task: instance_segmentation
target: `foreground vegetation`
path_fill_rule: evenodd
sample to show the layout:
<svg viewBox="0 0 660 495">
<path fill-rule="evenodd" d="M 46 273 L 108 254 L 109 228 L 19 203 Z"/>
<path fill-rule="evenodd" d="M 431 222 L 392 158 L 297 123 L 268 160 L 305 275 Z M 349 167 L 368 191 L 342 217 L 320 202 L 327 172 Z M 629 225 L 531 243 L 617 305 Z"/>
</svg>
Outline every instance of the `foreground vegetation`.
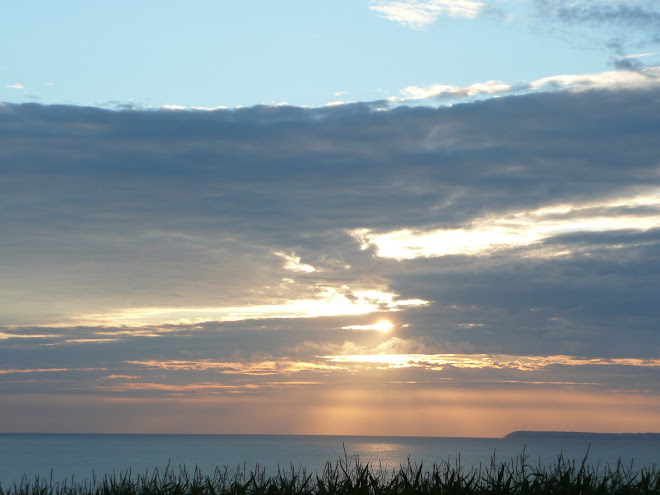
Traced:
<svg viewBox="0 0 660 495">
<path fill-rule="evenodd" d="M 130 471 L 115 475 L 106 475 L 101 479 L 55 482 L 51 479 L 25 479 L 7 488 L 0 485 L 0 495 L 438 495 L 581 494 L 660 494 L 660 470 L 655 466 L 636 471 L 619 463 L 615 466 L 595 466 L 565 460 L 561 457 L 549 468 L 528 465 L 524 454 L 519 458 L 506 463 L 496 464 L 494 459 L 489 466 L 468 470 L 461 467 L 460 460 L 452 466 L 449 462 L 433 465 L 430 470 L 410 463 L 395 470 L 388 470 L 382 466 L 362 465 L 357 458 L 346 458 L 336 463 L 327 463 L 322 473 L 309 473 L 303 468 L 280 469 L 275 475 L 267 476 L 265 470 L 258 467 L 254 470 L 217 468 L 212 475 L 205 475 L 197 469 L 190 471 L 184 467 L 174 470 L 169 467 L 162 472 L 157 470 L 136 476 Z"/>
</svg>

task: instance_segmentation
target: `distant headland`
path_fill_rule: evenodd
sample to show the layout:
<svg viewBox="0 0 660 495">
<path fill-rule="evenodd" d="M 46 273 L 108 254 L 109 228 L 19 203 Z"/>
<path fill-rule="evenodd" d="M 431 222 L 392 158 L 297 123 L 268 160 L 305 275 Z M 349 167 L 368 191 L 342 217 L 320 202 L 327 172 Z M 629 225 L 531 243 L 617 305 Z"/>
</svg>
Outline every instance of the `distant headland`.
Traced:
<svg viewBox="0 0 660 495">
<path fill-rule="evenodd" d="M 504 438 L 513 439 L 566 439 L 589 440 L 625 440 L 648 441 L 660 441 L 660 433 L 607 433 L 585 432 L 561 431 L 514 431 L 504 436 Z"/>
</svg>

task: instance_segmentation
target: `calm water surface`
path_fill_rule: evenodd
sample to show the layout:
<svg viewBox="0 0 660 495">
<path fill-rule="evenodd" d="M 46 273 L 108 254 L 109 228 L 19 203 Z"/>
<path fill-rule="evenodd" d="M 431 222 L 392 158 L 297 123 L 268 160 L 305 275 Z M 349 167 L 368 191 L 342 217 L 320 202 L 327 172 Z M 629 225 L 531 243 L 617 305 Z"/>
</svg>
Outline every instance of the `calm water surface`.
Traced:
<svg viewBox="0 0 660 495">
<path fill-rule="evenodd" d="M 304 467 L 309 471 L 321 472 L 328 461 L 335 462 L 347 456 L 359 456 L 360 461 L 393 468 L 410 461 L 428 466 L 445 461 L 455 465 L 460 456 L 461 465 L 467 468 L 489 465 L 494 454 L 498 463 L 520 456 L 524 448 L 530 464 L 552 464 L 561 453 L 564 458 L 582 460 L 588 452 L 588 463 L 614 466 L 620 458 L 624 464 L 639 467 L 660 466 L 660 442 L 609 440 L 586 441 L 582 440 L 530 440 L 458 438 L 393 437 L 325 436 L 213 435 L 95 435 L 0 434 L 0 483 L 5 485 L 20 481 L 23 476 L 53 477 L 55 481 L 74 478 L 78 480 L 131 470 L 133 474 L 142 474 L 155 468 L 162 469 L 168 465 L 178 470 L 178 466 L 199 467 L 204 474 L 211 474 L 216 466 L 241 467 L 249 471 L 258 466 L 272 474 L 281 468 Z"/>
</svg>

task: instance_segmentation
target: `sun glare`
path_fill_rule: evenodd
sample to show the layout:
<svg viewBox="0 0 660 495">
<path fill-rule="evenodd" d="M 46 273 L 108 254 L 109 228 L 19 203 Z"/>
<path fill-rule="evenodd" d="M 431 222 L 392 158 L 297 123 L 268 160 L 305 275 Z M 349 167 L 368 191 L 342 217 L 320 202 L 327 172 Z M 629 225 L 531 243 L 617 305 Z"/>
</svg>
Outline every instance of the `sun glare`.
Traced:
<svg viewBox="0 0 660 495">
<path fill-rule="evenodd" d="M 392 323 L 386 320 L 380 320 L 373 326 L 375 329 L 382 333 L 388 333 L 393 327 Z"/>
</svg>

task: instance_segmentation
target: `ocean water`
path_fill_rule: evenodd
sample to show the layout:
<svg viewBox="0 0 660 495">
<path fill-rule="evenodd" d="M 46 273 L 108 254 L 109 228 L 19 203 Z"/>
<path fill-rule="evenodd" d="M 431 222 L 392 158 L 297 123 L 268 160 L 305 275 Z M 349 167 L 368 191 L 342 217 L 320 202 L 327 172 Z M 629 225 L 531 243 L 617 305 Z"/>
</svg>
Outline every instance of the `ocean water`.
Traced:
<svg viewBox="0 0 660 495">
<path fill-rule="evenodd" d="M 561 455 L 566 459 L 581 461 L 586 455 L 588 464 L 614 467 L 619 460 L 637 470 L 643 467 L 660 466 L 660 442 L 616 440 L 525 440 L 481 438 L 388 437 L 332 436 L 240 435 L 115 435 L 93 434 L 0 434 L 0 483 L 4 486 L 20 482 L 23 476 L 32 479 L 37 476 L 58 481 L 74 478 L 79 481 L 130 470 L 134 476 L 169 466 L 175 470 L 184 465 L 189 469 L 197 467 L 205 474 L 211 475 L 217 466 L 252 471 L 258 467 L 273 475 L 280 468 L 287 470 L 304 467 L 308 472 L 322 472 L 326 463 L 357 456 L 361 462 L 393 469 L 410 462 L 427 466 L 448 462 L 454 467 L 458 461 L 465 468 L 490 465 L 492 459 L 499 463 L 518 457 L 525 451 L 528 464 L 549 466 Z"/>
</svg>

